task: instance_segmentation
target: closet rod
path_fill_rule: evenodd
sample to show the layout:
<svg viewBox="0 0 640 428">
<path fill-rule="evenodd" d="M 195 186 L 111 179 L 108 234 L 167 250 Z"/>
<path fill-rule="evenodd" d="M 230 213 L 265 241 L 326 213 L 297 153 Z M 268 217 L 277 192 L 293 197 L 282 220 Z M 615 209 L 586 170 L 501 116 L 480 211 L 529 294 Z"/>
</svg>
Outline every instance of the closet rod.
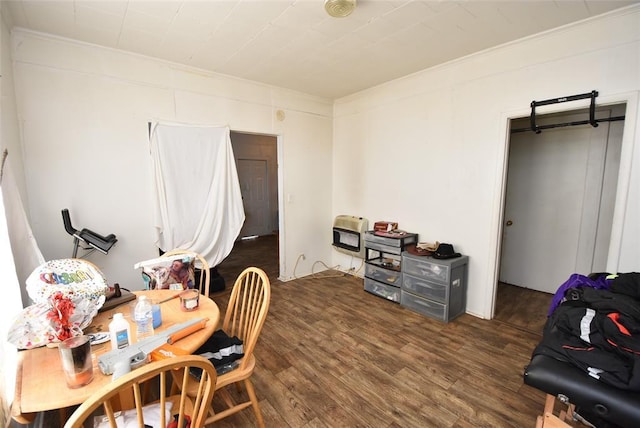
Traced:
<svg viewBox="0 0 640 428">
<path fill-rule="evenodd" d="M 593 125 L 591 120 L 584 120 L 578 121 L 556 124 L 542 125 L 536 126 L 536 129 L 540 130 L 556 128 L 573 126 L 584 125 L 588 124 Z M 593 120 L 597 123 L 604 122 L 622 121 L 625 120 L 625 115 L 621 116 L 616 116 L 608 118 L 598 119 Z M 536 132 L 530 127 L 525 128 L 512 129 L 510 132 L 513 133 L 517 133 L 533 131 Z"/>
</svg>

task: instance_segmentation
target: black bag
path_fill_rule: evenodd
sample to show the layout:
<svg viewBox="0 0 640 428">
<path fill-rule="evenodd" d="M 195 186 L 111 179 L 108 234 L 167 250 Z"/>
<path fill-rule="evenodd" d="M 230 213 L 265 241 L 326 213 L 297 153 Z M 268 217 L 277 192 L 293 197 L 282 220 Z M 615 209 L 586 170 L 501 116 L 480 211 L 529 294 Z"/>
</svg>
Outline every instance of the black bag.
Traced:
<svg viewBox="0 0 640 428">
<path fill-rule="evenodd" d="M 237 367 L 237 363 L 233 363 L 244 356 L 243 343 L 237 336 L 230 337 L 224 331 L 220 329 L 214 332 L 212 336 L 199 348 L 193 353 L 202 356 L 210 360 L 216 369 L 218 374 L 222 374 Z M 192 368 L 190 373 L 199 379 L 201 373 L 201 369 Z"/>
</svg>

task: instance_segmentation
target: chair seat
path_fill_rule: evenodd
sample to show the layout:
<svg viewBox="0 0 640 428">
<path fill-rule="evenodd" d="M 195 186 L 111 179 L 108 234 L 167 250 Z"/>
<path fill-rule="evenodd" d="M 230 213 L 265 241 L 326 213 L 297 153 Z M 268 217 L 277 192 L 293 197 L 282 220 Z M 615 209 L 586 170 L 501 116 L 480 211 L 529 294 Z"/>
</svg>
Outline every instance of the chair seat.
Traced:
<svg viewBox="0 0 640 428">
<path fill-rule="evenodd" d="M 248 357 L 243 358 L 239 360 L 239 367 L 224 374 L 218 375 L 216 383 L 216 390 L 226 386 L 243 380 L 250 376 L 253 371 L 255 367 L 255 358 L 253 354 Z M 248 358 L 246 362 L 243 359 Z"/>
<path fill-rule="evenodd" d="M 238 367 L 226 373 L 218 375 L 215 386 L 216 390 L 243 380 L 250 376 L 255 367 L 255 358 L 253 355 L 237 360 L 239 364 Z M 197 385 L 190 384 L 187 389 L 188 395 L 195 395 Z M 178 378 L 182 377 L 182 372 L 178 370 L 174 372 L 174 377 Z M 245 365 L 243 367 L 243 362 L 245 358 L 248 358 Z"/>
</svg>

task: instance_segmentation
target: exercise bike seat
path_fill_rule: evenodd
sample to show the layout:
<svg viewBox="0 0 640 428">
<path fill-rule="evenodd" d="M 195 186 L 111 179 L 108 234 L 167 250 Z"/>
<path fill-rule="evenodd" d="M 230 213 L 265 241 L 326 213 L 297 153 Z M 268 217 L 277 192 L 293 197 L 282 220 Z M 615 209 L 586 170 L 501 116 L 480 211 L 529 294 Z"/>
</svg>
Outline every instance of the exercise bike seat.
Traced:
<svg viewBox="0 0 640 428">
<path fill-rule="evenodd" d="M 106 254 L 110 249 L 117 241 L 117 240 L 114 234 L 110 234 L 105 237 L 99 234 L 88 229 L 82 229 L 78 234 L 79 238 L 83 240 L 89 244 L 89 245 L 97 247 L 98 250 Z"/>
<path fill-rule="evenodd" d="M 112 234 L 104 236 L 89 229 L 84 228 L 80 230 L 75 229 L 72 225 L 68 209 L 64 208 L 62 212 L 63 221 L 65 229 L 68 233 L 74 237 L 74 245 L 73 258 L 77 257 L 77 252 L 80 241 L 88 245 L 90 247 L 83 249 L 92 251 L 97 250 L 106 255 L 117 241 L 116 235 Z"/>
</svg>

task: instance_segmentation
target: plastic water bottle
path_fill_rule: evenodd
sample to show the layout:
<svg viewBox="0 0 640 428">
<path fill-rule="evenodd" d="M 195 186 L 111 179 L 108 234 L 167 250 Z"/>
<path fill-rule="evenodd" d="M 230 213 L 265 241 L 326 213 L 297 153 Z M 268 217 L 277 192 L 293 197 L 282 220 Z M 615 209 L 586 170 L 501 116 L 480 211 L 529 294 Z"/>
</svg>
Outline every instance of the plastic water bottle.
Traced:
<svg viewBox="0 0 640 428">
<path fill-rule="evenodd" d="M 138 302 L 135 307 L 134 312 L 134 316 L 137 327 L 137 341 L 140 341 L 147 337 L 154 335 L 153 325 L 152 304 L 147 300 L 147 296 L 143 296 L 138 297 Z"/>
</svg>

